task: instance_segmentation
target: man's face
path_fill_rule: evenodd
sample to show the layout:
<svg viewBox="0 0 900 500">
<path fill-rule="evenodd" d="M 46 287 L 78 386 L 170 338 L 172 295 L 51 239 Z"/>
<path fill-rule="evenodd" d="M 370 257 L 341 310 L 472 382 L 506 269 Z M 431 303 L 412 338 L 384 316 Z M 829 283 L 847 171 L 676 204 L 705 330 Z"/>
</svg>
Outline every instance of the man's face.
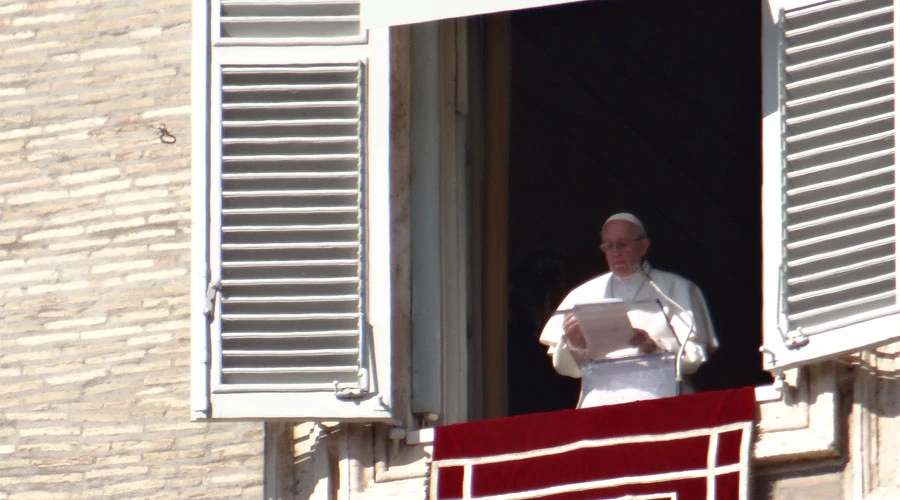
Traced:
<svg viewBox="0 0 900 500">
<path fill-rule="evenodd" d="M 606 224 L 601 231 L 601 249 L 604 253 L 609 269 L 617 276 L 624 277 L 633 274 L 635 265 L 639 264 L 646 253 L 649 246 L 647 238 L 640 236 L 637 230 L 637 226 L 630 222 L 622 220 L 614 220 Z"/>
</svg>

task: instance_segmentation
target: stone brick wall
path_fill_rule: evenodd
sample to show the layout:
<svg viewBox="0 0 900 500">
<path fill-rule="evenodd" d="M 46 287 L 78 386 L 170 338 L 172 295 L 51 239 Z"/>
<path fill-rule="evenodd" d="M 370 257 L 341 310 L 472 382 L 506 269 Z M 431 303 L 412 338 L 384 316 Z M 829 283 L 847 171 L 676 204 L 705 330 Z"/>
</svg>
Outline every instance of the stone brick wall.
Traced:
<svg viewBox="0 0 900 500">
<path fill-rule="evenodd" d="M 842 464 L 833 464 L 824 466 L 819 466 L 811 470 L 790 470 L 781 472 L 771 471 L 764 473 L 757 473 L 754 483 L 754 489 L 752 497 L 757 500 L 841 500 L 854 497 L 846 495 L 844 486 L 846 479 Z"/>
<path fill-rule="evenodd" d="M 191 0 L 0 0 L 0 401 L 0 500 L 129 498 L 166 499 L 261 498 L 263 431 L 259 423 L 191 423 L 189 408 L 189 297 L 191 177 L 190 104 Z M 417 462 L 400 465 L 374 456 L 361 461 L 364 470 L 354 472 L 326 438 L 318 449 L 299 450 L 294 488 L 298 498 L 328 498 L 352 481 L 358 498 L 422 497 L 424 473 Z M 757 476 L 754 498 L 762 500 L 844 499 L 848 473 L 840 467 Z M 353 455 L 372 454 L 372 444 L 350 446 L 348 437 L 336 433 L 330 441 L 345 440 Z M 896 407 L 884 412 L 885 436 L 895 436 Z M 158 128 L 163 124 L 177 140 L 173 145 L 160 142 Z M 311 443 L 317 428 L 309 426 L 305 438 Z M 892 443 L 884 456 L 898 456 Z"/>
<path fill-rule="evenodd" d="M 0 0 L 0 311 L 0 499 L 193 498 L 260 498 L 262 494 L 262 424 L 191 423 L 189 409 L 190 104 L 191 0 Z M 163 123 L 178 141 L 168 145 L 159 141 L 159 126 Z"/>
</svg>

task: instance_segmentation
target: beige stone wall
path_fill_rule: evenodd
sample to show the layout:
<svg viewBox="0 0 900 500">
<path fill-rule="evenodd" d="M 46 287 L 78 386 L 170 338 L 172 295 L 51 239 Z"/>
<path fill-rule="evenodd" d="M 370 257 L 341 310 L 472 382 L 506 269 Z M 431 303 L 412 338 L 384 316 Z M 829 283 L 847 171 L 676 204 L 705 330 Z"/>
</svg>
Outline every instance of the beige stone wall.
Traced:
<svg viewBox="0 0 900 500">
<path fill-rule="evenodd" d="M 757 500 L 847 500 L 855 497 L 845 495 L 846 467 L 839 459 L 828 462 L 813 462 L 809 464 L 786 464 L 782 467 L 775 467 L 765 471 L 754 471 L 751 498 Z"/>
<path fill-rule="evenodd" d="M 262 428 L 261 424 L 191 423 L 189 411 L 190 121 L 191 0 L 4 0 L 0 6 L 0 284 L 0 499 L 193 498 L 260 498 L 262 493 Z M 156 127 L 163 123 L 177 139 L 176 144 L 161 144 Z"/>
<path fill-rule="evenodd" d="M 189 410 L 190 127 L 191 0 L 0 0 L 0 389 L 0 500 L 27 499 L 165 498 L 260 498 L 262 494 L 262 424 L 249 423 L 191 423 Z M 799 467 L 795 464 L 754 477 L 754 497 L 763 500 L 836 499 L 864 497 L 897 498 L 898 415 L 897 348 L 870 362 L 876 374 L 855 384 L 844 433 L 854 437 L 840 459 Z M 424 498 L 425 453 L 417 448 L 394 449 L 374 429 L 302 425 L 295 431 L 295 463 L 290 488 L 298 498 Z M 163 123 L 178 141 L 173 144 L 160 143 L 158 128 Z M 860 449 L 873 456 L 864 461 Z"/>
</svg>

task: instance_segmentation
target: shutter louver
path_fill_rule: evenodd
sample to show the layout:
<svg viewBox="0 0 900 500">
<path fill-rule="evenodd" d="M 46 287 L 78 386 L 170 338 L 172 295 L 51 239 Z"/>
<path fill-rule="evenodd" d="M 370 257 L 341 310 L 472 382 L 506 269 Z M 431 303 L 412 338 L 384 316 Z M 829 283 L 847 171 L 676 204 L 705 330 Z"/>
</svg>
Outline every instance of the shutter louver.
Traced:
<svg viewBox="0 0 900 500">
<path fill-rule="evenodd" d="M 263 387 L 267 390 L 356 392 L 365 389 L 361 356 L 361 332 L 364 290 L 362 248 L 363 235 L 362 96 L 364 69 L 363 64 L 310 64 L 269 66 L 233 65 L 222 66 L 221 281 L 221 379 L 216 390 L 224 391 Z"/>
<path fill-rule="evenodd" d="M 223 40 L 246 39 L 241 41 L 246 44 L 248 39 L 262 39 L 268 44 L 283 42 L 284 43 L 321 42 L 331 44 L 340 43 L 340 39 L 358 40 L 362 34 L 360 18 L 360 2 L 356 0 L 220 0 L 219 24 L 219 38 Z"/>
<path fill-rule="evenodd" d="M 789 331 L 813 334 L 884 314 L 897 303 L 895 193 L 894 47 L 893 6 L 890 0 L 838 0 L 783 12 L 782 62 L 781 60 L 784 173 L 783 177 L 784 221 L 784 313 Z"/>
</svg>

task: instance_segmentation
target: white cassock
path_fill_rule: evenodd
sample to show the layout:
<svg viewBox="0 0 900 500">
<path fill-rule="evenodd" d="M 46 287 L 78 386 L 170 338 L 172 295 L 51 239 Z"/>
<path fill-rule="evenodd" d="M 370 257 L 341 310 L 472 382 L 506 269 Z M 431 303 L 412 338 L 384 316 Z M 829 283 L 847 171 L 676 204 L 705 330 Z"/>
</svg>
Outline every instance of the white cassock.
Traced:
<svg viewBox="0 0 900 500">
<path fill-rule="evenodd" d="M 679 343 L 685 343 L 693 328 L 693 334 L 685 347 L 681 363 L 683 375 L 693 374 L 707 358 L 707 353 L 718 347 L 707 305 L 700 289 L 692 282 L 675 274 L 654 269 L 644 262 L 644 269 L 659 288 L 687 312 L 681 312 L 658 293 L 648 282 L 643 273 L 635 273 L 623 279 L 607 273 L 592 279 L 572 290 L 559 305 L 557 310 L 570 309 L 576 305 L 595 302 L 601 299 L 617 298 L 632 302 L 659 301 Z M 539 341 L 547 347 L 557 373 L 576 378 L 582 378 L 582 388 L 578 408 L 622 403 L 675 395 L 674 370 L 664 368 L 664 363 L 653 367 L 653 361 L 638 363 L 622 362 L 587 363 L 579 367 L 563 340 L 563 314 L 555 314 L 545 323 Z M 674 366 L 669 355 L 668 367 Z M 677 346 L 671 352 L 677 352 Z"/>
</svg>

